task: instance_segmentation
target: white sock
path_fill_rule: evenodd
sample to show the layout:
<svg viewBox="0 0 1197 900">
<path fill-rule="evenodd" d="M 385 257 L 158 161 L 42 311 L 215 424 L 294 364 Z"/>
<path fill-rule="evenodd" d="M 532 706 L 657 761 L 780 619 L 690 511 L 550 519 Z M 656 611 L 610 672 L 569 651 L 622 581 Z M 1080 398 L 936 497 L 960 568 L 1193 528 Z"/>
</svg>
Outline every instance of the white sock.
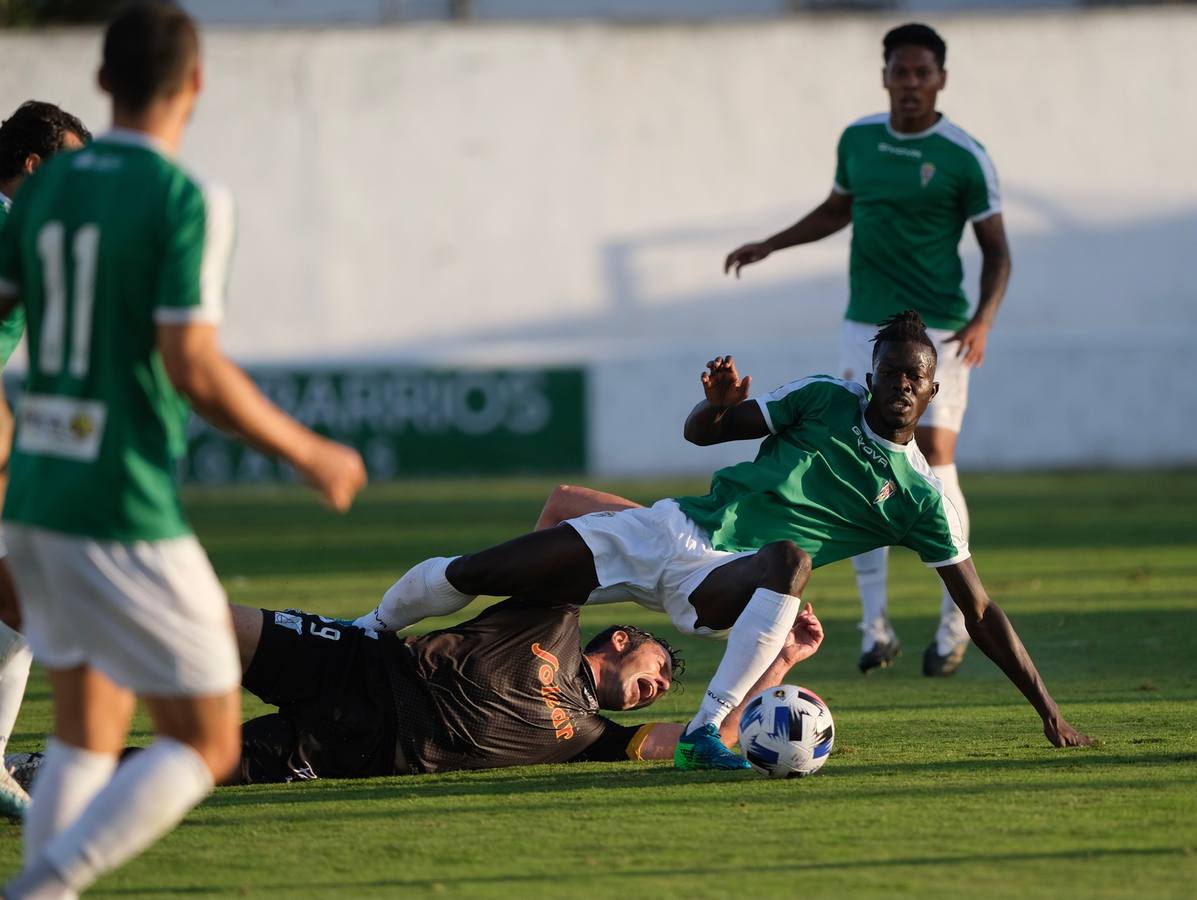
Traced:
<svg viewBox="0 0 1197 900">
<path fill-rule="evenodd" d="M 133 756 L 121 766 L 105 788 L 98 794 L 73 824 L 45 845 L 42 854 L 70 888 L 81 893 L 102 875 L 115 869 L 144 850 L 172 828 L 212 790 L 214 778 L 201 756 L 189 745 L 167 737 L 158 737 L 146 750 Z"/>
<path fill-rule="evenodd" d="M 475 599 L 475 595 L 463 594 L 451 585 L 445 575 L 447 567 L 457 557 L 447 558 L 439 557 L 426 560 L 413 567 L 386 591 L 382 600 L 372 612 L 355 620 L 355 626 L 381 631 L 399 631 L 427 617 L 449 615 L 463 608 Z"/>
<path fill-rule="evenodd" d="M 43 761 L 37 772 L 31 792 L 33 801 L 24 824 L 24 862 L 28 867 L 39 857 L 46 844 L 75 821 L 95 796 L 110 780 L 117 764 L 117 757 L 80 748 L 49 738 Z"/>
<path fill-rule="evenodd" d="M 708 687 L 699 710 L 688 726 L 687 732 L 711 724 L 718 725 L 745 697 L 747 693 L 775 660 L 784 642 L 786 634 L 793 626 L 801 603 L 800 598 L 758 587 L 730 631 L 724 655 Z"/>
<path fill-rule="evenodd" d="M 941 601 L 941 618 L 936 634 L 937 653 L 946 657 L 955 648 L 969 639 L 963 616 L 945 587 Z M 953 504 L 960 518 L 964 532 L 963 537 L 967 541 L 969 536 L 970 524 L 969 513 L 960 485 L 955 463 L 931 467 L 931 471 L 942 483 L 945 498 Z"/>
<path fill-rule="evenodd" d="M 2 758 L 21 706 L 33 656 L 24 637 L 0 621 L 0 758 Z"/>
<path fill-rule="evenodd" d="M 891 639 L 892 634 L 887 615 L 887 583 L 889 547 L 880 547 L 852 557 L 862 609 L 861 632 L 861 653 L 866 652 L 878 642 Z"/>
</svg>

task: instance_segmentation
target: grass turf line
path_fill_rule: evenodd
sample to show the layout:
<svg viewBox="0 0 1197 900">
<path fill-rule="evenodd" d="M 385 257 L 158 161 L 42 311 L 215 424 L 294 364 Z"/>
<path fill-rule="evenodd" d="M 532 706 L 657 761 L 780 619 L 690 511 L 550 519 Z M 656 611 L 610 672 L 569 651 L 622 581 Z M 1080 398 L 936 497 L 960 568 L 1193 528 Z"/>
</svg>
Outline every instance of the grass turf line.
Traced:
<svg viewBox="0 0 1197 900">
<path fill-rule="evenodd" d="M 786 896 L 1183 897 L 1197 880 L 1197 650 L 1197 472 L 964 475 L 974 525 L 973 552 L 991 594 L 1010 615 L 1067 716 L 1102 742 L 1095 750 L 1053 751 L 1042 737 L 1034 713 L 991 663 L 973 649 L 956 678 L 931 682 L 918 672 L 938 611 L 938 580 L 904 550 L 893 553 L 891 611 L 907 651 L 893 669 L 863 679 L 856 671 L 858 602 L 847 562 L 818 570 L 807 592 L 829 631 L 822 651 L 790 675 L 826 698 L 837 721 L 837 746 L 825 769 L 814 778 L 786 783 L 733 774 L 681 774 L 664 764 L 570 765 L 369 781 L 221 789 L 159 846 L 96 886 L 95 895 L 159 896 L 240 894 L 309 897 L 445 894 L 459 896 L 685 894 Z M 552 481 L 521 480 L 403 483 L 370 489 L 347 518 L 336 518 L 296 489 L 195 491 L 187 501 L 198 530 L 234 601 L 351 616 L 365 610 L 402 570 L 425 556 L 469 551 L 530 528 Z M 625 720 L 686 719 L 719 659 L 722 644 L 678 638 L 690 662 L 687 690 Z M 46 681 L 36 670 L 11 749 L 38 747 L 50 723 Z M 587 611 L 587 632 L 621 620 L 673 633 L 665 619 L 628 604 Z M 703 481 L 602 484 L 645 501 L 705 489 Z M 0 872 L 12 872 L 19 860 L 19 828 L 0 822 Z M 145 720 L 138 717 L 134 738 L 146 740 Z M 261 708 L 248 698 L 247 716 Z"/>
</svg>

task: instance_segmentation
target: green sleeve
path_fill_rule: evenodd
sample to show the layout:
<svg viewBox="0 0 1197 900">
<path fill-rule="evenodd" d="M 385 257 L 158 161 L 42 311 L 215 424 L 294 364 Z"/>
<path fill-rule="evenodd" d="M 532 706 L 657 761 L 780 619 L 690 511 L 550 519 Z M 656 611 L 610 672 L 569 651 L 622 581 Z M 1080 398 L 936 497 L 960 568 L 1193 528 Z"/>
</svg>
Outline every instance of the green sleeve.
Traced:
<svg viewBox="0 0 1197 900">
<path fill-rule="evenodd" d="M 826 375 L 817 375 L 784 385 L 757 399 L 771 432 L 776 434 L 807 419 L 817 417 L 827 406 L 834 391 L 842 390 L 843 382 Z"/>
<path fill-rule="evenodd" d="M 202 322 L 217 323 L 222 317 L 224 292 L 233 240 L 233 210 L 231 197 L 226 190 L 216 187 L 201 188 L 188 180 L 176 186 L 168 201 L 165 218 L 165 237 L 154 304 L 156 321 L 168 323 Z"/>
<path fill-rule="evenodd" d="M 972 163 L 969 167 L 964 192 L 965 213 L 969 219 L 978 219 L 1001 211 L 1000 194 L 996 172 L 984 151 L 980 150 L 978 155 L 973 156 Z"/>
<path fill-rule="evenodd" d="M 942 498 L 926 510 L 902 539 L 901 545 L 915 551 L 926 565 L 933 568 L 958 563 L 968 558 L 970 554 L 959 519 L 949 501 Z"/>
</svg>

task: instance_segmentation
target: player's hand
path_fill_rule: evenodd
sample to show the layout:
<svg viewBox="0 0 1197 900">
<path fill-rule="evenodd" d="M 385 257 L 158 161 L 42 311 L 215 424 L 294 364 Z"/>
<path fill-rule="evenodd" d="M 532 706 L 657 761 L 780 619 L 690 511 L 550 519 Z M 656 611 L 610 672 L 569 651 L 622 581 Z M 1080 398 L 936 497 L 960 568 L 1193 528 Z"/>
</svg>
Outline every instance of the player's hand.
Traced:
<svg viewBox="0 0 1197 900">
<path fill-rule="evenodd" d="M 707 402 L 713 407 L 724 409 L 734 407 L 748 398 L 751 381 L 751 376 L 740 377 L 735 367 L 733 356 L 717 357 L 707 363 L 707 369 L 700 376 Z"/>
<path fill-rule="evenodd" d="M 794 627 L 788 632 L 781 651 L 782 659 L 791 666 L 812 656 L 819 649 L 824 637 L 823 627 L 813 611 L 812 605 L 808 603 L 796 619 Z"/>
<path fill-rule="evenodd" d="M 1054 747 L 1068 747 L 1077 746 L 1085 747 L 1093 745 L 1093 739 L 1087 735 L 1077 730 L 1061 717 L 1057 716 L 1044 719 L 1044 734 Z"/>
<path fill-rule="evenodd" d="M 764 260 L 771 254 L 772 250 L 766 242 L 755 242 L 745 244 L 728 254 L 725 260 L 724 273 L 729 273 L 734 268 L 736 277 L 740 278 L 740 271 L 744 266 Z"/>
<path fill-rule="evenodd" d="M 349 509 L 357 492 L 366 484 L 367 475 L 364 463 L 359 453 L 352 448 L 323 438 L 317 438 L 318 443 L 308 460 L 300 469 L 300 474 L 308 484 L 320 493 L 326 505 L 338 512 L 344 512 Z"/>
<path fill-rule="evenodd" d="M 945 342 L 955 342 L 959 344 L 956 355 L 963 358 L 965 365 L 969 367 L 981 367 L 984 358 L 990 325 L 973 319 Z"/>
</svg>

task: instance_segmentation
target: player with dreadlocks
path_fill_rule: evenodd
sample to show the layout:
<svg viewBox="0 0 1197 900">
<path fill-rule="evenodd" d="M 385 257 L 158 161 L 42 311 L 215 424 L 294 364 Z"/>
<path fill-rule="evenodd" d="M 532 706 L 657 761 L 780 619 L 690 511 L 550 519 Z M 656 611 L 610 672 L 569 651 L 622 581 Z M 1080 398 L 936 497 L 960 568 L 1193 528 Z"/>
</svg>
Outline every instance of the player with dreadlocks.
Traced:
<svg viewBox="0 0 1197 900">
<path fill-rule="evenodd" d="M 749 400 L 750 377 L 741 378 L 730 356 L 713 359 L 701 377 L 705 398 L 690 413 L 683 428 L 686 439 L 698 445 L 764 438 L 754 460 L 716 471 L 709 495 L 662 500 L 646 510 L 618 497 L 580 490 L 566 496 L 569 520 L 475 554 L 422 561 L 387 591 L 378 607 L 357 622 L 380 631 L 399 630 L 427 616 L 451 614 L 480 594 L 538 596 L 577 603 L 632 599 L 649 608 L 665 612 L 684 633 L 711 635 L 729 629 L 727 649 L 697 713 L 676 743 L 675 764 L 680 768 L 745 768 L 748 764 L 719 741 L 719 727 L 776 656 L 799 611 L 799 596 L 814 568 L 881 546 L 900 545 L 915 550 L 927 565 L 936 569 L 961 609 L 974 642 L 1004 671 L 1040 714 L 1048 740 L 1058 746 L 1090 743 L 1062 717 L 1010 623 L 986 594 L 970 558 L 957 513 L 914 442 L 915 426 L 939 387 L 935 381 L 936 351 L 917 312 L 907 311 L 885 320 L 876 336 L 868 387 L 826 376 L 811 376 Z"/>
</svg>

